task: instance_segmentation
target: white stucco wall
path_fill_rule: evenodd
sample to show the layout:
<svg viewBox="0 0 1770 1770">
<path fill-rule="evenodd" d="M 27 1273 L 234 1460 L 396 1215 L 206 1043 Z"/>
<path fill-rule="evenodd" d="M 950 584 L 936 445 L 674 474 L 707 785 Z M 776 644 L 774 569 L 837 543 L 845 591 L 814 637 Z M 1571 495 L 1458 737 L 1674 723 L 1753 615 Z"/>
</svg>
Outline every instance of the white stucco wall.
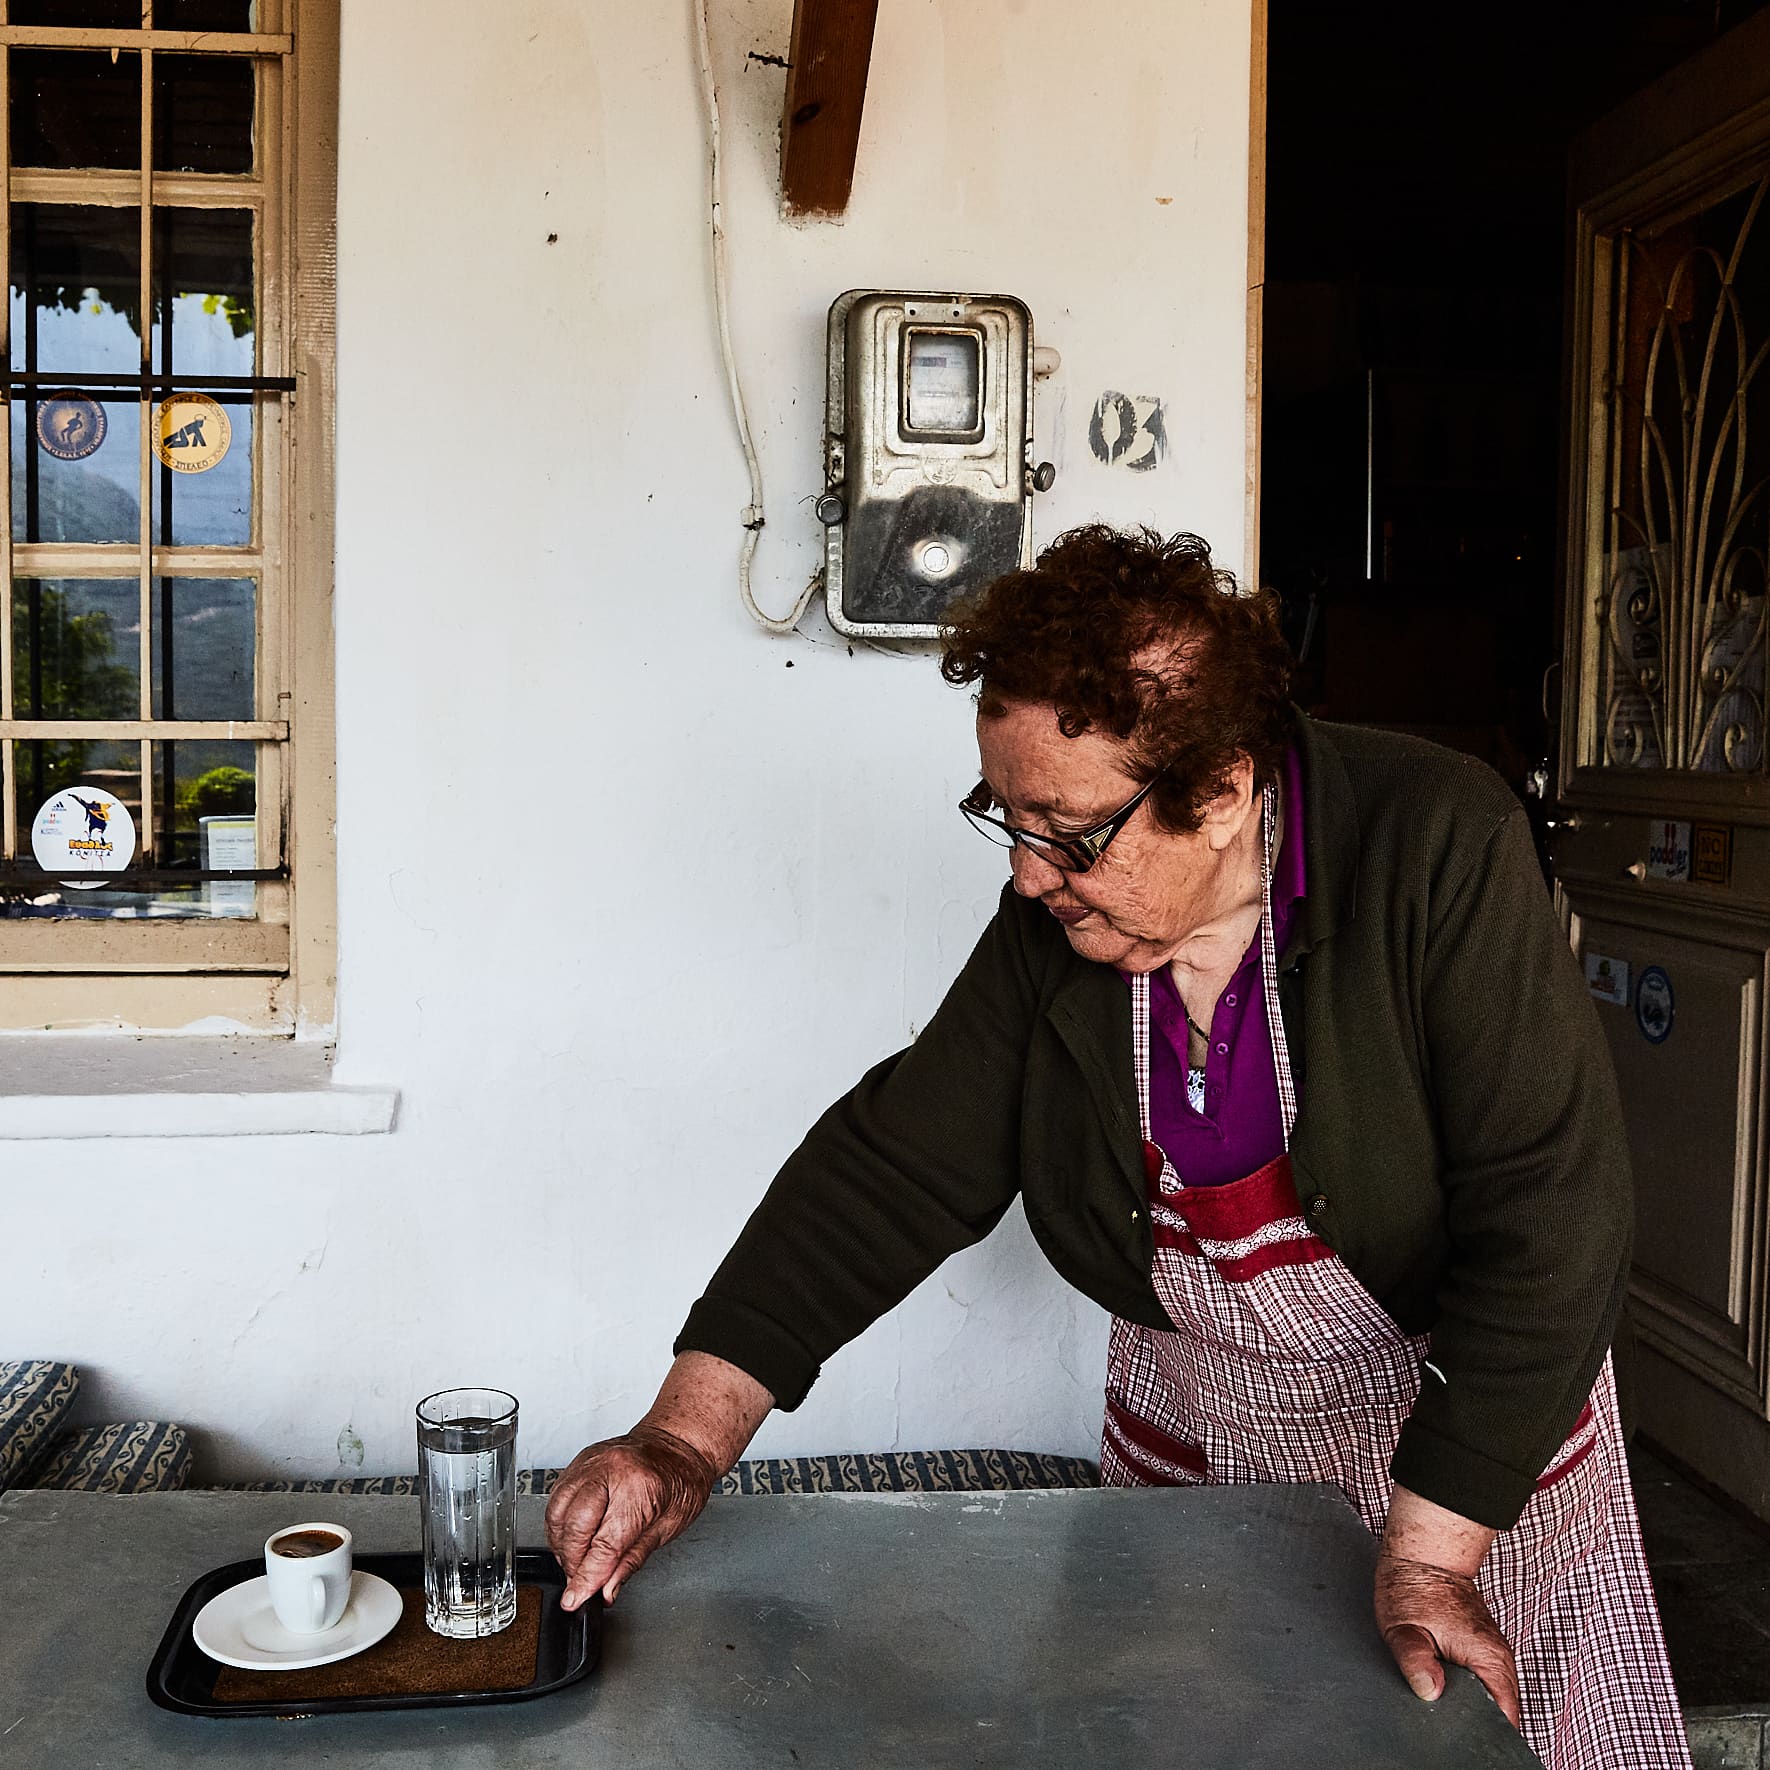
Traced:
<svg viewBox="0 0 1770 1770">
<path fill-rule="evenodd" d="M 1005 869 L 952 810 L 976 776 L 967 699 L 942 685 L 931 659 L 847 649 L 815 615 L 804 638 L 771 639 L 744 618 L 733 578 L 745 484 L 719 365 L 709 292 L 703 139 L 688 1 L 345 0 L 341 137 L 338 643 L 341 1077 L 403 1090 L 395 1135 L 13 1145 L 12 1156 L 57 1176 L 55 1220 L 25 1244 L 26 1282 L 0 1298 L 0 1350 L 75 1358 L 87 1369 L 86 1417 L 160 1414 L 197 1428 L 210 1475 L 409 1467 L 412 1401 L 447 1382 L 496 1382 L 523 1399 L 526 1459 L 548 1463 L 627 1423 L 651 1395 L 679 1320 L 780 1160 L 827 1101 L 924 1022 L 989 914 Z M 784 608 L 816 562 L 824 311 L 849 286 L 997 289 L 1023 296 L 1063 366 L 1040 390 L 1038 437 L 1060 478 L 1034 512 L 1039 540 L 1086 516 L 1198 529 L 1241 563 L 1249 0 L 884 0 L 853 201 L 842 225 L 789 226 L 777 217 L 780 72 L 746 56 L 787 51 L 791 0 L 715 0 L 713 30 L 724 108 L 734 333 L 770 491 L 757 594 Z M 1018 1214 L 835 1360 L 801 1412 L 769 1421 L 758 1448 L 773 1451 L 994 1443 L 1090 1451 L 1096 1440 L 1105 1321 L 1042 1266 Z M 1170 455 L 1146 474 L 1097 464 L 1086 441 L 1090 409 L 1105 389 L 1164 400 Z"/>
</svg>

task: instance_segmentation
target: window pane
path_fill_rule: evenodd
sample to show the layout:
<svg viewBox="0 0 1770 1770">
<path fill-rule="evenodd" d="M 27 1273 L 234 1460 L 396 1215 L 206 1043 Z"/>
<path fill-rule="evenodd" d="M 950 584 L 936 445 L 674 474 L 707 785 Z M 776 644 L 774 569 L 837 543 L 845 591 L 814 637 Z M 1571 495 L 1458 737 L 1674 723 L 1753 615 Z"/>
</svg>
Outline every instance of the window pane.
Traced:
<svg viewBox="0 0 1770 1770">
<path fill-rule="evenodd" d="M 165 579 L 156 581 L 153 623 L 153 706 L 156 719 L 253 719 L 256 639 L 256 587 L 253 580 Z"/>
<path fill-rule="evenodd" d="M 71 390 L 37 398 L 21 397 L 11 404 L 13 535 L 15 540 L 63 542 L 137 542 L 139 538 L 139 402 L 95 398 Z"/>
<path fill-rule="evenodd" d="M 140 746 L 134 742 L 26 741 L 14 745 L 15 787 L 22 882 L 0 893 L 0 916 L 107 913 L 91 901 L 111 899 L 118 894 L 63 888 L 54 877 L 37 875 L 30 835 L 38 813 L 50 798 L 67 788 L 84 789 L 119 800 L 137 828 L 137 859 L 140 847 Z"/>
<path fill-rule="evenodd" d="M 140 29 L 142 21 L 141 0 L 11 0 L 9 19 L 12 24 L 127 29 Z M 155 0 L 155 24 L 160 29 L 241 31 L 258 29 L 256 0 Z"/>
<path fill-rule="evenodd" d="M 140 225 L 138 209 L 89 206 L 18 204 L 12 210 L 11 265 L 11 365 L 14 370 L 66 373 L 74 381 L 83 373 L 135 373 L 140 367 L 139 321 Z"/>
<path fill-rule="evenodd" d="M 225 420 L 225 452 L 217 457 L 209 440 L 220 433 L 211 411 L 204 407 L 201 420 L 205 447 L 195 458 L 212 462 L 197 472 L 181 471 L 162 460 L 153 471 L 153 531 L 161 545 L 245 546 L 252 540 L 253 444 L 254 410 L 250 394 L 221 392 L 210 396 Z M 175 436 L 187 427 L 177 421 L 190 408 L 184 403 L 165 425 Z M 157 426 L 165 407 L 155 407 Z M 168 449 L 171 460 L 182 458 Z"/>
<path fill-rule="evenodd" d="M 0 885 L 0 918 L 41 917 L 131 919 L 167 917 L 250 917 L 256 913 L 256 885 L 226 880 L 133 891 L 68 886 L 61 878 L 39 872 L 30 851 L 30 831 L 38 811 L 57 791 L 85 788 L 120 801 L 137 828 L 134 867 L 147 865 L 141 831 L 140 747 L 136 743 L 20 742 L 15 747 L 22 881 Z M 257 864 L 255 830 L 255 746 L 249 742 L 179 743 L 152 746 L 155 789 L 164 794 L 157 810 L 161 838 L 151 863 L 156 872 L 190 869 L 254 869 Z"/>
<path fill-rule="evenodd" d="M 34 168 L 137 168 L 140 164 L 140 58 L 132 52 L 113 58 L 107 53 L 16 48 L 11 60 L 11 121 L 14 164 Z"/>
<path fill-rule="evenodd" d="M 156 317 L 151 341 L 157 370 L 175 375 L 184 387 L 201 391 L 205 375 L 252 375 L 256 361 L 252 215 L 242 210 L 205 211 L 165 208 L 156 211 Z M 156 427 L 164 424 L 169 444 L 154 475 L 154 533 L 162 545 L 246 545 L 252 537 L 254 407 L 250 394 L 217 390 L 210 397 L 221 411 L 200 403 L 172 419 L 156 407 Z M 200 439 L 201 447 L 181 446 Z"/>
<path fill-rule="evenodd" d="M 1763 493 L 1770 471 L 1770 380 L 1762 373 L 1770 340 L 1770 177 L 1762 177 L 1693 214 L 1621 231 L 1617 241 L 1620 312 L 1594 339 L 1594 371 L 1608 393 L 1610 438 L 1590 464 L 1595 475 L 1609 467 L 1609 516 L 1602 535 L 1603 592 L 1587 616 L 1593 671 L 1585 720 L 1598 745 L 1584 760 L 1612 769 L 1665 769 L 1758 777 L 1770 769 L 1770 671 L 1765 642 L 1770 620 L 1770 563 L 1765 554 Z"/>
<path fill-rule="evenodd" d="M 254 367 L 256 322 L 253 265 L 253 217 L 249 210 L 202 210 L 161 207 L 155 209 L 155 279 L 152 348 L 155 369 L 200 387 L 203 374 L 251 375 Z M 171 335 L 165 325 L 170 290 Z"/>
<path fill-rule="evenodd" d="M 258 29 L 256 0 L 156 0 L 155 17 L 159 28 L 245 31 Z"/>
<path fill-rule="evenodd" d="M 9 21 L 15 25 L 86 27 L 113 29 L 140 29 L 142 21 L 141 0 L 10 0 Z"/>
<path fill-rule="evenodd" d="M 203 741 L 153 744 L 158 827 L 156 864 L 162 868 L 253 869 L 258 866 L 255 835 L 257 747 L 249 741 Z M 254 914 L 256 887 L 249 882 L 217 881 L 201 885 L 189 912 L 238 916 Z"/>
<path fill-rule="evenodd" d="M 253 165 L 253 130 L 256 70 L 251 58 L 163 54 L 155 57 L 155 166 L 157 170 L 218 174 L 251 172 Z"/>
<path fill-rule="evenodd" d="M 44 580 L 19 578 L 14 581 L 13 634 L 14 706 L 17 717 L 55 719 L 136 719 L 140 714 L 139 688 L 140 590 L 134 580 Z"/>
</svg>

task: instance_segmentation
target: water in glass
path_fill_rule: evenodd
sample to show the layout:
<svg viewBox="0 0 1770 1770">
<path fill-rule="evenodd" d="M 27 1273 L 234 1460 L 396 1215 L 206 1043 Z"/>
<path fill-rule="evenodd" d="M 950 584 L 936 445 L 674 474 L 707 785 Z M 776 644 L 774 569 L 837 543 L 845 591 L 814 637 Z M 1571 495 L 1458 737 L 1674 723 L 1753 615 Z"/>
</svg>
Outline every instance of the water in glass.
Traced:
<svg viewBox="0 0 1770 1770">
<path fill-rule="evenodd" d="M 417 1410 L 425 1573 L 426 1622 L 434 1632 L 456 1639 L 489 1636 L 510 1625 L 516 1615 L 515 1560 L 515 1452 L 517 1402 L 505 1393 L 487 1390 L 448 1390 L 427 1398 Z"/>
</svg>

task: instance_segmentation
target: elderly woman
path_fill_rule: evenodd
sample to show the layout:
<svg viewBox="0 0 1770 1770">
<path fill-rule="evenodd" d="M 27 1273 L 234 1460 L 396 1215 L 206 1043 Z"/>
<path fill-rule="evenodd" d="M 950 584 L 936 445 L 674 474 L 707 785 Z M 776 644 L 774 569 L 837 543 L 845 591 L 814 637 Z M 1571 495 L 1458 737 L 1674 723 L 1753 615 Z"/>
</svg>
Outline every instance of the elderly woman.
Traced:
<svg viewBox="0 0 1770 1770">
<path fill-rule="evenodd" d="M 1553 1770 L 1688 1765 L 1628 1486 L 1608 1351 L 1625 1285 L 1631 1195 L 1618 1099 L 1596 1018 L 1544 892 L 1522 809 L 1493 774 L 1468 759 L 1410 738 L 1318 723 L 1294 710 L 1272 597 L 1239 594 L 1200 540 L 1088 528 L 1058 538 L 1034 567 L 994 583 L 949 629 L 943 672 L 976 686 L 982 779 L 960 809 L 1010 853 L 1011 887 L 943 1004 L 917 1043 L 873 1069 L 817 1123 L 775 1181 L 687 1321 L 658 1401 L 632 1433 L 581 1452 L 553 1495 L 547 1519 L 573 1607 L 600 1588 L 610 1600 L 650 1552 L 686 1527 L 772 1407 L 797 1407 L 826 1358 L 900 1300 L 952 1252 L 988 1234 L 1018 1192 L 1034 1235 L 1058 1272 L 1113 1314 L 1101 1463 L 1109 1484 L 1333 1481 L 1379 1537 L 1374 1620 L 1415 1692 L 1435 1699 L 1447 1660 L 1470 1667 Z"/>
</svg>

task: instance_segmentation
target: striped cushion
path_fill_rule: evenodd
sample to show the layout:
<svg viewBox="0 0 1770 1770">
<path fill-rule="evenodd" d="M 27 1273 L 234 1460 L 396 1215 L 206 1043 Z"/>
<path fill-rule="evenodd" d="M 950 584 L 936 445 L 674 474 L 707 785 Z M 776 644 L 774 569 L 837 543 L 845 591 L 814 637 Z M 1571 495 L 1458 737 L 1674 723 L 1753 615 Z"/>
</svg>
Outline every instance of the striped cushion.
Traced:
<svg viewBox="0 0 1770 1770">
<path fill-rule="evenodd" d="M 726 1494 L 760 1495 L 817 1492 L 878 1493 L 885 1492 L 988 1491 L 1099 1486 L 1099 1468 L 1089 1459 L 1000 1449 L 970 1449 L 745 1460 L 724 1477 L 715 1491 Z"/>
<path fill-rule="evenodd" d="M 277 1494 L 366 1495 L 414 1497 L 417 1491 L 415 1474 L 373 1477 L 343 1477 L 324 1479 L 272 1479 L 241 1483 L 223 1484 L 227 1491 Z M 528 1491 L 520 1487 L 522 1477 L 519 1473 L 519 1491 Z"/>
<path fill-rule="evenodd" d="M 34 1467 L 42 1463 L 77 1394 L 79 1382 L 77 1369 L 70 1364 L 38 1360 L 0 1362 L 0 1490 L 26 1483 Z"/>
<path fill-rule="evenodd" d="M 833 1455 L 741 1461 L 714 1490 L 723 1495 L 762 1495 L 817 1492 L 983 1491 L 1098 1486 L 1098 1465 L 1083 1458 L 995 1449 Z M 322 1480 L 280 1480 L 240 1484 L 234 1490 L 299 1494 L 416 1494 L 416 1477 L 405 1476 Z M 549 1495 L 562 1471 L 555 1469 L 524 1469 L 516 1476 L 519 1495 Z"/>
<path fill-rule="evenodd" d="M 37 1472 L 32 1483 L 36 1488 L 119 1494 L 182 1490 L 189 1478 L 193 1460 L 187 1434 L 181 1426 L 156 1422 L 132 1422 L 75 1429 L 56 1439 L 48 1463 Z"/>
</svg>

